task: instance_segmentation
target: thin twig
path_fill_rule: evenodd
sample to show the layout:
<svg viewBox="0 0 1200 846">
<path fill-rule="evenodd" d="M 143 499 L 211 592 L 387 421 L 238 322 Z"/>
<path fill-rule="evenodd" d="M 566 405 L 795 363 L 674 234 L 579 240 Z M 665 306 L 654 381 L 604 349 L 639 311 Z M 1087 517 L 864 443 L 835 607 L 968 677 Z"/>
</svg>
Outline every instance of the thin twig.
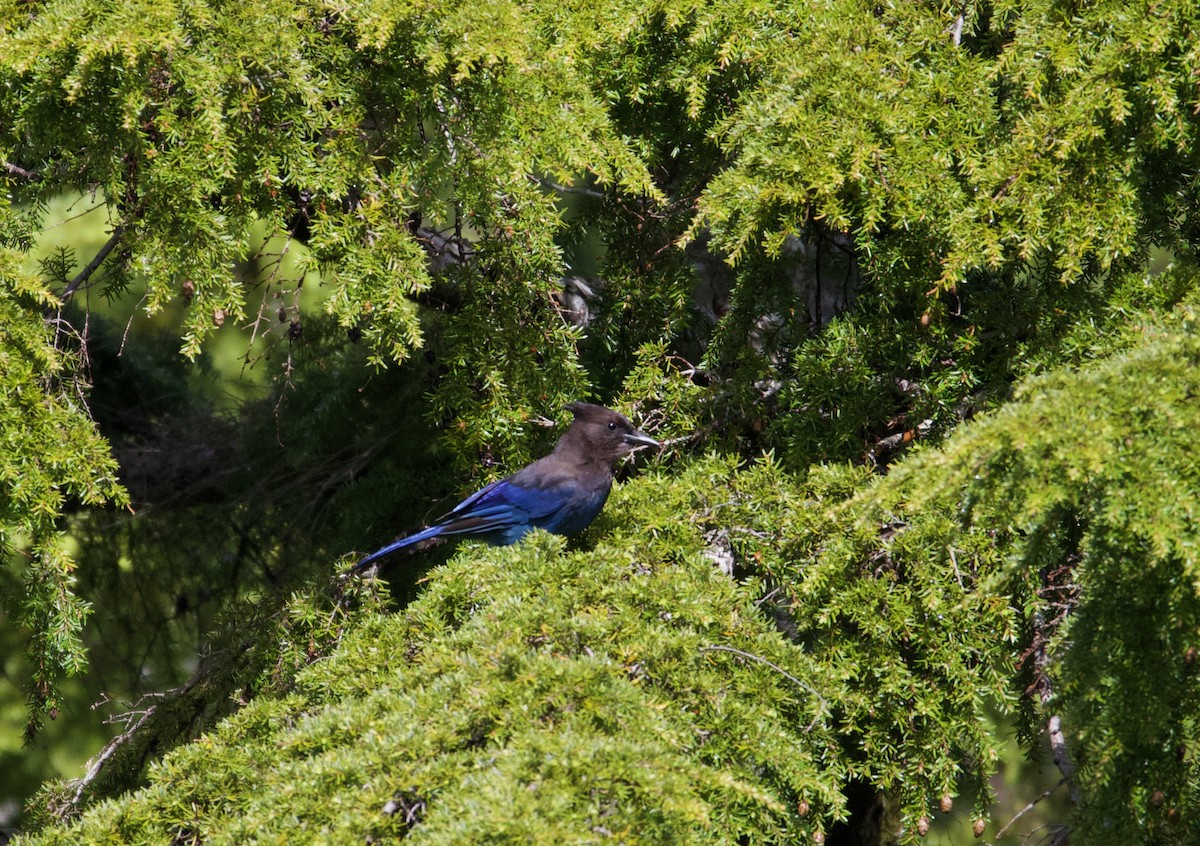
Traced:
<svg viewBox="0 0 1200 846">
<path fill-rule="evenodd" d="M 573 194 L 599 200 L 605 199 L 605 194 L 595 189 L 561 185 L 547 178 L 534 176 L 529 177 L 542 186 L 560 194 Z"/>
<path fill-rule="evenodd" d="M 1030 812 L 1041 802 L 1048 798 L 1062 786 L 1066 783 L 1065 777 L 1052 787 L 1045 790 L 1036 798 L 1030 802 L 1022 809 L 1000 829 L 996 832 L 995 839 L 999 840 L 1004 837 L 1007 831 L 1021 818 L 1026 814 Z"/>
<path fill-rule="evenodd" d="M 700 652 L 723 651 L 751 660 L 758 662 L 776 671 L 799 687 L 807 691 L 817 698 L 821 704 L 823 710 L 827 709 L 827 702 L 821 694 L 812 687 L 799 679 L 777 664 L 763 657 L 732 647 L 721 645 L 708 645 L 700 648 Z M 820 719 L 820 714 L 803 730 L 807 733 L 811 731 Z"/>
<path fill-rule="evenodd" d="M 948 552 L 957 582 L 961 588 L 965 588 L 962 576 L 957 563 L 954 547 L 950 546 L 948 548 Z"/>
<path fill-rule="evenodd" d="M 40 181 L 41 175 L 35 172 L 28 170 L 8 161 L 4 161 L 4 168 L 7 173 L 14 176 L 18 176 L 28 181 Z"/>
<path fill-rule="evenodd" d="M 76 788 L 73 798 L 52 811 L 58 819 L 64 820 L 77 812 L 85 794 L 118 751 L 137 736 L 139 732 L 155 714 L 162 701 L 170 700 L 177 701 L 201 685 L 210 682 L 215 672 L 212 665 L 213 654 L 203 658 L 194 673 L 184 684 L 163 692 L 144 694 L 139 703 L 148 699 L 161 700 L 140 711 L 137 719 L 127 723 L 127 728 L 108 743 L 100 753 L 88 762 L 88 769 L 84 776 L 75 783 Z M 233 652 L 235 656 L 250 650 L 255 644 L 254 639 L 247 639 L 225 652 Z"/>
<path fill-rule="evenodd" d="M 90 760 L 87 772 L 78 782 L 78 787 L 68 806 L 69 811 L 78 807 L 87 788 L 95 779 L 111 757 L 127 742 L 136 734 L 157 709 L 157 704 L 150 706 L 141 712 L 141 716 L 123 732 L 112 739 L 99 754 Z"/>
<path fill-rule="evenodd" d="M 1047 733 L 1053 760 L 1068 786 L 1072 803 L 1078 807 L 1081 798 L 1075 780 L 1075 766 L 1069 750 L 1062 727 L 1061 715 L 1057 714 L 1050 714 L 1047 724 Z M 1045 631 L 1047 626 L 1043 613 L 1039 610 L 1033 616 L 1033 624 L 1036 648 L 1034 655 L 1034 670 L 1037 680 L 1034 685 L 1043 708 L 1049 708 L 1053 699 L 1053 686 L 1049 676 L 1048 667 L 1050 661 L 1048 643 L 1049 636 Z"/>
<path fill-rule="evenodd" d="M 1044 830 L 1046 831 L 1045 835 L 1039 840 L 1034 842 L 1034 846 L 1064 846 L 1068 843 L 1071 830 L 1070 826 L 1063 824 L 1049 823 L 1036 829 L 1034 833 Z M 1033 837 L 1033 833 L 1026 836 L 1026 840 L 1032 842 Z"/>
<path fill-rule="evenodd" d="M 755 601 L 755 605 L 760 607 L 764 604 L 771 601 L 782 591 L 782 587 L 776 587 L 759 599 Z"/>
<path fill-rule="evenodd" d="M 280 275 L 284 260 L 292 244 L 292 238 L 289 234 L 284 236 L 284 242 L 280 250 L 273 254 L 272 269 L 265 283 L 256 283 L 256 287 L 261 286 L 263 291 L 255 318 L 242 327 L 251 329 L 251 334 L 243 360 L 243 374 L 247 366 L 253 366 L 252 357 L 253 346 L 258 339 L 261 327 L 265 324 L 270 324 L 271 318 L 267 316 L 268 303 L 271 296 L 271 288 Z M 258 252 L 251 259 L 256 260 L 268 254 L 264 251 L 271 238 L 267 238 Z"/>
<path fill-rule="evenodd" d="M 108 240 L 100 249 L 89 263 L 67 284 L 60 297 L 63 302 L 69 300 L 72 296 L 94 273 L 98 269 L 120 241 L 126 230 L 125 224 L 119 224 L 113 230 Z"/>
<path fill-rule="evenodd" d="M 992 199 L 993 201 L 997 201 L 1006 195 L 1011 187 L 1016 183 L 1020 176 L 1020 172 L 1011 175 L 999 189 L 993 194 Z"/>
</svg>

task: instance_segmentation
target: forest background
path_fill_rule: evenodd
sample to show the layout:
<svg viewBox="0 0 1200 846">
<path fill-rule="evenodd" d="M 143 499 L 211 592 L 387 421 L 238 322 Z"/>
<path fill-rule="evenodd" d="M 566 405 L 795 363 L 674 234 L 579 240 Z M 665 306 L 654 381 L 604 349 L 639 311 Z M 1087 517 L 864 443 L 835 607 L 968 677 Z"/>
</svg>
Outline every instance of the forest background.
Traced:
<svg viewBox="0 0 1200 846">
<path fill-rule="evenodd" d="M 1200 842 L 1197 507 L 1200 10 L 1188 2 L 812 2 L 402 3 L 1 0 L 0 18 L 0 720 L 0 813 L 32 843 L 372 842 L 963 842 Z M 538 536 L 511 549 L 465 545 L 404 559 L 372 580 L 341 579 L 349 562 L 549 448 L 576 398 L 617 406 L 667 446 L 627 467 L 603 517 L 578 541 Z"/>
</svg>

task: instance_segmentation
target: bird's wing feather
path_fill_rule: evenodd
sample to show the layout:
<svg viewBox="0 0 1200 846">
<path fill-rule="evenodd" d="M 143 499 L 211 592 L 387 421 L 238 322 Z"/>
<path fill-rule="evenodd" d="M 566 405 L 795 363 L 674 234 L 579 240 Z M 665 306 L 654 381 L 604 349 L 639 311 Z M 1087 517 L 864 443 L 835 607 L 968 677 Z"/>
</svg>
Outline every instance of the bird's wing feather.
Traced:
<svg viewBox="0 0 1200 846">
<path fill-rule="evenodd" d="M 492 483 L 469 497 L 437 522 L 444 534 L 484 534 L 503 531 L 517 525 L 533 525 L 562 508 L 563 491 L 522 487 L 510 477 Z"/>
<path fill-rule="evenodd" d="M 372 553 L 354 566 L 350 572 L 360 573 L 376 561 L 395 552 L 436 537 L 442 533 L 440 526 L 433 526 L 397 540 Z"/>
</svg>

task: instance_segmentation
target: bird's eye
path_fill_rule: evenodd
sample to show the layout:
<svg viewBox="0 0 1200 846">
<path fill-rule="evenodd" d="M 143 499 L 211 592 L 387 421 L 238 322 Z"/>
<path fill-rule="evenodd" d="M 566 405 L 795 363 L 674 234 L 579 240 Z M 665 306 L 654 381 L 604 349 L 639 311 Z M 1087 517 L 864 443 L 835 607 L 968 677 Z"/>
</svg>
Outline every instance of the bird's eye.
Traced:
<svg viewBox="0 0 1200 846">
<path fill-rule="evenodd" d="M 607 427 L 610 431 L 614 431 L 617 429 L 617 425 L 615 421 L 611 421 L 607 423 Z"/>
</svg>

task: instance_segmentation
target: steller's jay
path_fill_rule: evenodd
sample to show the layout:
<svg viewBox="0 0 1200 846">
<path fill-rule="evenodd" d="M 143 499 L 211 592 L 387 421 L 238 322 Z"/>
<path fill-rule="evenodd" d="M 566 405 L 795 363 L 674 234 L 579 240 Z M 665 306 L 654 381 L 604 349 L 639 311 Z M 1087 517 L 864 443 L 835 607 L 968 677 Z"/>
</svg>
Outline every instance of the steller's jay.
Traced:
<svg viewBox="0 0 1200 846">
<path fill-rule="evenodd" d="M 635 428 L 626 417 L 602 406 L 574 401 L 564 407 L 574 415 L 573 423 L 549 454 L 510 476 L 490 484 L 473 494 L 429 527 L 392 543 L 372 553 L 352 568 L 353 573 L 361 572 L 381 558 L 429 539 L 450 536 L 476 537 L 494 545 L 511 545 L 536 527 L 556 534 L 573 535 L 583 531 L 600 512 L 610 492 L 615 461 L 639 448 L 661 445 Z"/>
</svg>

